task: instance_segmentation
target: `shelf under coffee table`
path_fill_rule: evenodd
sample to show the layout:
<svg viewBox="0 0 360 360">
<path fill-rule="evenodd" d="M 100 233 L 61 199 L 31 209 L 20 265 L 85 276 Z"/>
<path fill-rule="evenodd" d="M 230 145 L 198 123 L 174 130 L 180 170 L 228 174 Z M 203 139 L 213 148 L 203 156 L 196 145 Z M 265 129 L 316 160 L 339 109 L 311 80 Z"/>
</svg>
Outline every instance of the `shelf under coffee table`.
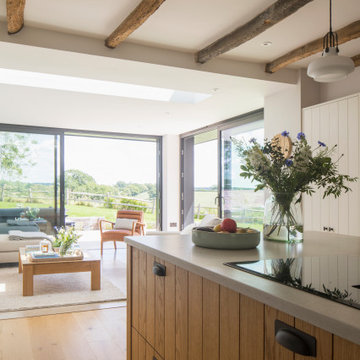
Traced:
<svg viewBox="0 0 360 360">
<path fill-rule="evenodd" d="M 92 257 L 88 254 L 84 252 L 84 258 L 80 260 L 53 261 L 51 260 L 39 262 L 30 262 L 24 248 L 19 248 L 19 273 L 23 273 L 23 296 L 33 296 L 33 287 L 34 275 L 83 272 L 91 272 L 91 290 L 100 290 L 101 286 L 101 282 L 100 259 Z"/>
</svg>

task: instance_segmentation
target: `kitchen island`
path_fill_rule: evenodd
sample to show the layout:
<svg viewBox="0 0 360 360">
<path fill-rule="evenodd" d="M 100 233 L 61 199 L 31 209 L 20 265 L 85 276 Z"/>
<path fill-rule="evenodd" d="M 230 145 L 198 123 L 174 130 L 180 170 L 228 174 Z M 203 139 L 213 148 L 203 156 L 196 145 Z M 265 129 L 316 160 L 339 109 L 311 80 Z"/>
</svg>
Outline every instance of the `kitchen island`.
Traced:
<svg viewBox="0 0 360 360">
<path fill-rule="evenodd" d="M 215 250 L 196 247 L 191 241 L 191 236 L 182 235 L 137 237 L 126 237 L 128 247 L 128 359 L 170 360 L 175 359 L 241 359 L 316 359 L 353 360 L 360 358 L 360 310 L 241 271 L 222 265 L 227 262 L 321 255 L 360 254 L 360 238 L 313 232 L 305 234 L 304 244 L 290 245 L 274 242 L 262 241 L 256 249 L 239 251 Z M 305 357 L 287 349 L 275 340 L 275 319 L 316 338 L 316 356 Z"/>
</svg>

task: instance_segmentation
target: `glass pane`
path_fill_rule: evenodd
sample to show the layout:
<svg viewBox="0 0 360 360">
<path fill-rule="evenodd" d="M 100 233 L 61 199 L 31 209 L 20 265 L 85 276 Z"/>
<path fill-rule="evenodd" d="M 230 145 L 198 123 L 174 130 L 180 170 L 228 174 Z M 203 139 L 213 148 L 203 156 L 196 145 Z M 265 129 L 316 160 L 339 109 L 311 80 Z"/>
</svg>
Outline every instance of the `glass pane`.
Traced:
<svg viewBox="0 0 360 360">
<path fill-rule="evenodd" d="M 200 221 L 205 215 L 210 214 L 217 216 L 218 212 L 217 202 L 218 192 L 218 151 L 217 130 L 207 132 L 194 136 L 194 222 Z"/>
<path fill-rule="evenodd" d="M 143 141 L 127 139 L 65 135 L 65 224 L 74 225 L 77 230 L 99 230 L 99 220 L 104 219 L 114 222 L 116 218 L 116 214 L 118 209 L 140 210 L 144 211 L 144 217 L 147 229 L 155 229 L 157 225 L 157 202 L 158 197 L 156 183 L 157 145 L 156 141 Z"/>
<path fill-rule="evenodd" d="M 55 193 L 59 191 L 55 183 L 57 174 L 55 169 L 58 165 L 57 156 L 57 136 L 51 135 L 10 132 L 0 132 L 0 159 L 1 165 L 0 176 L 0 234 L 6 234 L 11 230 L 18 230 L 27 232 L 38 231 L 53 235 L 53 228 L 58 224 L 57 205 Z"/>
<path fill-rule="evenodd" d="M 262 231 L 262 226 L 264 207 L 264 191 L 253 192 L 256 186 L 256 182 L 240 177 L 240 171 L 241 160 L 237 154 L 231 138 L 248 141 L 252 138 L 256 138 L 259 143 L 263 143 L 264 135 L 263 121 L 257 121 L 222 131 L 223 177 L 222 182 L 223 212 L 222 216 L 225 218 L 232 218 L 237 221 L 238 226 L 255 228 Z"/>
</svg>

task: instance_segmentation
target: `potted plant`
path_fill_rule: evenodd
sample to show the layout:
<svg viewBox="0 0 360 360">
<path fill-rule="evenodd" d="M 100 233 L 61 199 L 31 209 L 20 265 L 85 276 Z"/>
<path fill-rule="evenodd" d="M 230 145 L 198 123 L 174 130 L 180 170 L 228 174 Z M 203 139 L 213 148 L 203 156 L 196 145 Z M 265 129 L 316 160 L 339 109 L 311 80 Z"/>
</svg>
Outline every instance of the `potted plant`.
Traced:
<svg viewBox="0 0 360 360">
<path fill-rule="evenodd" d="M 76 232 L 74 227 L 62 227 L 58 229 L 57 228 L 57 233 L 55 239 L 53 243 L 53 247 L 59 247 L 59 251 L 61 256 L 64 256 L 73 245 L 76 244 L 80 236 Z"/>
<path fill-rule="evenodd" d="M 58 253 L 60 252 L 61 242 L 59 238 L 57 237 L 55 237 L 52 241 L 52 247 L 54 251 Z"/>
<path fill-rule="evenodd" d="M 239 155 L 244 161 L 242 165 L 240 176 L 254 180 L 258 183 L 254 191 L 266 188 L 271 191 L 271 195 L 266 202 L 265 208 L 263 234 L 265 239 L 289 242 L 303 242 L 303 228 L 301 212 L 301 195 L 305 193 L 312 196 L 316 189 L 324 188 L 323 198 L 330 195 L 336 197 L 351 190 L 347 184 L 358 180 L 347 175 L 338 174 L 338 164 L 340 159 L 332 160 L 332 156 L 337 145 L 329 148 L 322 142 L 318 140 L 318 146 L 313 150 L 308 143 L 303 132 L 298 133 L 296 142 L 292 143 L 288 131 L 282 131 L 281 136 L 289 145 L 284 148 L 277 141 L 265 139 L 264 145 L 259 144 L 255 139 L 251 139 L 249 144 L 233 139 Z"/>
<path fill-rule="evenodd" d="M 26 218 L 30 221 L 32 221 L 38 218 L 38 214 L 40 210 L 39 208 L 31 208 L 27 207 L 24 213 L 25 218 Z"/>
</svg>

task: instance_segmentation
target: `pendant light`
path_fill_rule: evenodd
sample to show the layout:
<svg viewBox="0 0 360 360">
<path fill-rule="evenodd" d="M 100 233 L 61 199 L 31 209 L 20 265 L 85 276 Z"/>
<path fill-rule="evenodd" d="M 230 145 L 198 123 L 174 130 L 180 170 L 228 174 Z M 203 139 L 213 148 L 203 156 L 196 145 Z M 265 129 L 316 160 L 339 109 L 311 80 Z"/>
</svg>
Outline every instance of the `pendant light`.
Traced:
<svg viewBox="0 0 360 360">
<path fill-rule="evenodd" d="M 339 50 L 338 47 L 338 37 L 337 33 L 332 31 L 332 0 L 330 0 L 330 31 L 323 37 L 323 48 L 322 57 L 315 60 L 310 63 L 307 70 L 307 75 L 318 82 L 332 82 L 344 79 L 352 72 L 354 71 L 354 63 L 352 59 L 348 57 L 338 55 Z"/>
</svg>

